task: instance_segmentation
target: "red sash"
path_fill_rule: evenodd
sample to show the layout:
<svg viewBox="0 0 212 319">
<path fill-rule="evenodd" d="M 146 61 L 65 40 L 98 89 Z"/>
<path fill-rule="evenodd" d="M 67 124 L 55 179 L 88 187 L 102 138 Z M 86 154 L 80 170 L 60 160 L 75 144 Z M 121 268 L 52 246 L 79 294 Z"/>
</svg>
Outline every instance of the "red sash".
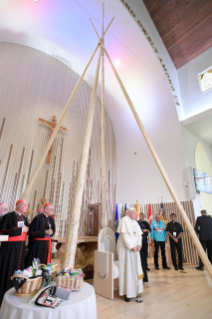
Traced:
<svg viewBox="0 0 212 319">
<path fill-rule="evenodd" d="M 51 237 L 47 237 L 43 238 L 35 238 L 32 240 L 41 241 L 48 241 L 49 242 L 49 246 L 47 260 L 47 264 L 50 263 L 51 263 Z"/>
<path fill-rule="evenodd" d="M 26 239 L 27 233 L 23 232 L 22 233 L 20 236 L 12 236 L 8 238 L 8 242 L 20 241 L 24 241 L 25 243 Z"/>
</svg>

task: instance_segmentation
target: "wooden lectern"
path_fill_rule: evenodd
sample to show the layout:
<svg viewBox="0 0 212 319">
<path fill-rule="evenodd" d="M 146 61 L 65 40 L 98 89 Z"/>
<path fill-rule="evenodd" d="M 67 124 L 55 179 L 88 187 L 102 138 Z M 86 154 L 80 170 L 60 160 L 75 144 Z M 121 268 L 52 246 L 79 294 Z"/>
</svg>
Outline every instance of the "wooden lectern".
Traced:
<svg viewBox="0 0 212 319">
<path fill-rule="evenodd" d="M 97 203 L 98 204 L 90 204 L 88 205 L 87 218 L 87 227 L 86 236 L 98 236 L 99 233 L 101 228 L 101 204 Z"/>
</svg>

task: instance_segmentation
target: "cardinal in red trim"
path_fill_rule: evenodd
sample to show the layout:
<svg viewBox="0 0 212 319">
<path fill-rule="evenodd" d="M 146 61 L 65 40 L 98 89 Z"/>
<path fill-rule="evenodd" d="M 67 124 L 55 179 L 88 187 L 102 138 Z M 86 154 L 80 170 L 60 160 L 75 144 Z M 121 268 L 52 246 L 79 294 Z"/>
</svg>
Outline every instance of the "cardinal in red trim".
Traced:
<svg viewBox="0 0 212 319">
<path fill-rule="evenodd" d="M 12 287 L 12 283 L 10 278 L 14 273 L 15 270 L 24 270 L 25 254 L 25 242 L 27 233 L 29 229 L 27 219 L 23 214 L 27 212 L 28 206 L 27 202 L 23 200 L 18 200 L 16 203 L 16 207 L 15 211 L 5 214 L 2 218 L 0 225 L 0 233 L 3 235 L 9 235 L 9 238 L 7 242 L 1 242 L 0 261 L 0 306 L 3 299 L 4 293 Z"/>
<path fill-rule="evenodd" d="M 55 224 L 54 220 L 51 216 L 54 211 L 54 207 L 50 203 L 46 203 L 43 209 L 43 213 L 38 214 L 33 220 L 30 225 L 29 230 L 29 252 L 26 263 L 27 267 L 31 266 L 34 258 L 39 258 L 42 264 L 47 264 L 51 262 L 51 238 L 55 232 Z"/>
</svg>

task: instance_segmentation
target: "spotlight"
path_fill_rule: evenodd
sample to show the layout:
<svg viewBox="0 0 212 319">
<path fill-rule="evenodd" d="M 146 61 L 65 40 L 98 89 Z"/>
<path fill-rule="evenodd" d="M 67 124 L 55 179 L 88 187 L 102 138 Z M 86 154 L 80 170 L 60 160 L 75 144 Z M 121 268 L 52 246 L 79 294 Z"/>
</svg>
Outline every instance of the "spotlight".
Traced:
<svg viewBox="0 0 212 319">
<path fill-rule="evenodd" d="M 114 62 L 117 67 L 119 67 L 121 64 L 120 60 L 115 60 Z"/>
<path fill-rule="evenodd" d="M 38 3 L 39 0 L 33 0 L 37 3 Z"/>
</svg>

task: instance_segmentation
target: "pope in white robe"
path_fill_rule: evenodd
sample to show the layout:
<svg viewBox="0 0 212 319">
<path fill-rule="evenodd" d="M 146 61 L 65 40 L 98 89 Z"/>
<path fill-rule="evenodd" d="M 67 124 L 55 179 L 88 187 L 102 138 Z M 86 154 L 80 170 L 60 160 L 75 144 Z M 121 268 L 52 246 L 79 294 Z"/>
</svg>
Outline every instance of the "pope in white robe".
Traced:
<svg viewBox="0 0 212 319">
<path fill-rule="evenodd" d="M 133 208 L 129 210 L 127 216 L 123 217 L 120 221 L 117 232 L 119 233 L 118 243 L 117 247 L 119 259 L 119 295 L 125 296 L 125 301 L 130 301 L 130 298 L 135 297 L 143 291 L 143 277 L 144 277 L 141 264 L 140 256 L 140 252 L 142 240 L 141 241 L 142 232 L 137 222 L 137 213 Z"/>
</svg>

